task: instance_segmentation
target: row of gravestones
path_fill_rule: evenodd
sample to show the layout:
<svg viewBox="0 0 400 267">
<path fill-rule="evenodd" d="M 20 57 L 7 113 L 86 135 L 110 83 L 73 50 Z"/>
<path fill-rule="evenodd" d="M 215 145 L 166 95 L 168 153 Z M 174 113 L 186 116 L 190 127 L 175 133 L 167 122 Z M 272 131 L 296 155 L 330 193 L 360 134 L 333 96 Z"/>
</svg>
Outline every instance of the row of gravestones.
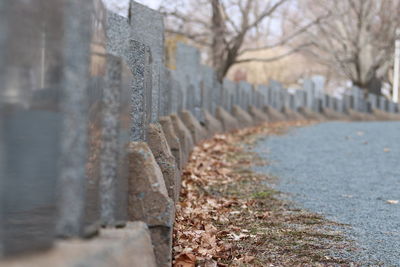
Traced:
<svg viewBox="0 0 400 267">
<path fill-rule="evenodd" d="M 101 226 L 123 226 L 126 221 L 137 219 L 145 220 L 162 241 L 170 247 L 173 215 L 164 215 L 150 219 L 142 215 L 153 211 L 146 210 L 139 214 L 137 204 L 147 197 L 137 190 L 145 186 L 129 179 L 133 172 L 137 176 L 157 176 L 157 172 L 169 172 L 163 161 L 168 155 L 152 146 L 152 151 L 162 169 L 149 173 L 140 171 L 149 161 L 143 160 L 143 165 L 133 168 L 129 161 L 132 142 L 152 142 L 156 131 L 148 131 L 149 125 L 156 124 L 165 116 L 187 110 L 204 126 L 210 117 L 219 117 L 218 108 L 231 112 L 238 107 L 245 111 L 251 106 L 260 110 L 267 106 L 280 110 L 306 108 L 317 113 L 325 108 L 341 112 L 351 108 L 362 113 L 377 108 L 396 113 L 399 107 L 383 98 L 371 95 L 365 101 L 360 89 L 355 88 L 341 99 L 321 94 L 321 89 L 311 80 L 304 80 L 303 89 L 290 94 L 280 83 L 273 81 L 267 86 L 254 87 L 246 82 L 235 83 L 228 80 L 219 83 L 213 69 L 200 64 L 200 55 L 197 49 L 178 42 L 175 53 L 176 69 L 171 71 L 165 67 L 163 18 L 161 14 L 131 0 L 129 18 L 122 17 L 106 10 L 100 0 L 81 1 L 77 0 L 0 0 L 0 255 L 10 255 L 51 246 L 56 237 L 93 236 Z M 147 149 L 136 145 L 138 153 L 131 157 L 139 163 L 147 154 Z M 161 204 L 150 198 L 154 203 L 140 204 L 149 209 L 163 205 L 172 213 L 167 199 Z M 169 197 L 176 200 L 176 193 L 170 193 L 171 181 L 166 181 Z M 175 161 L 179 168 L 186 160 Z M 164 226 L 161 217 L 168 217 Z M 184 156 L 175 153 L 176 158 Z"/>
</svg>

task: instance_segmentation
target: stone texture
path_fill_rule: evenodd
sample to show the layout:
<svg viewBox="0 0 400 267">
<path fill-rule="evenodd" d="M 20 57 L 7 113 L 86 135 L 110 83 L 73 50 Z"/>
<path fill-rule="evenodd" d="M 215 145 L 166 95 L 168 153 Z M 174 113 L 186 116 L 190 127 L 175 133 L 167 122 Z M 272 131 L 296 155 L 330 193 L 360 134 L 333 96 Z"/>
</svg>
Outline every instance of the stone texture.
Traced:
<svg viewBox="0 0 400 267">
<path fill-rule="evenodd" d="M 287 120 L 286 119 L 285 115 L 284 115 L 280 112 L 271 106 L 265 106 L 263 109 L 264 113 L 266 113 L 268 117 L 270 122 L 275 122 Z"/>
<path fill-rule="evenodd" d="M 177 114 L 171 114 L 170 116 L 175 132 L 179 139 L 182 153 L 182 165 L 186 164 L 189 158 L 191 151 L 192 150 L 194 146 L 194 142 L 192 136 L 190 132 Z"/>
<path fill-rule="evenodd" d="M 122 267 L 153 267 L 160 266 L 156 264 L 149 230 L 146 224 L 142 222 L 130 222 L 124 228 L 118 229 L 105 229 L 101 230 L 97 238 L 84 240 L 78 240 L 58 241 L 52 249 L 42 253 L 38 253 L 10 259 L 0 262 L 0 267 L 33 267 L 31 266 L 50 267 L 90 266 L 103 267 L 115 266 Z"/>
<path fill-rule="evenodd" d="M 179 139 L 174 129 L 171 118 L 168 116 L 163 116 L 165 117 L 160 117 L 159 122 L 161 125 L 170 149 L 173 156 L 174 156 L 177 166 L 178 167 L 180 171 L 182 171 L 183 165 L 182 154 L 182 150 Z"/>
<path fill-rule="evenodd" d="M 397 113 L 389 113 L 385 111 L 375 108 L 372 109 L 372 114 L 375 118 L 377 120 L 385 121 L 396 120 L 400 120 L 400 115 Z"/>
<path fill-rule="evenodd" d="M 174 203 L 168 196 L 162 172 L 155 159 L 148 145 L 143 142 L 131 142 L 128 149 L 128 156 L 130 165 L 128 190 L 129 194 L 128 203 L 128 212 L 129 220 L 141 220 L 148 224 L 151 233 L 154 250 L 157 262 L 157 266 L 171 266 L 172 233 L 174 218 Z"/>
<path fill-rule="evenodd" d="M 364 121 L 371 120 L 370 114 L 363 113 L 355 110 L 353 109 L 347 109 L 346 114 L 348 114 L 349 119 L 355 121 Z"/>
<path fill-rule="evenodd" d="M 343 120 L 347 119 L 347 115 L 346 117 L 345 114 L 338 112 L 330 108 L 322 108 L 321 112 L 327 119 L 332 120 Z"/>
<path fill-rule="evenodd" d="M 148 126 L 147 133 L 147 142 L 162 172 L 169 197 L 175 202 L 178 200 L 181 181 L 180 172 L 177 166 L 174 156 L 173 156 L 162 128 L 159 123 L 153 123 Z"/>
<path fill-rule="evenodd" d="M 256 124 L 261 124 L 269 121 L 269 119 L 267 115 L 257 108 L 255 106 L 251 105 L 248 110 L 249 110 L 249 114 L 252 116 L 253 120 Z"/>
<path fill-rule="evenodd" d="M 196 119 L 190 112 L 186 110 L 182 110 L 180 114 L 181 119 L 191 134 L 192 137 L 195 144 L 197 144 L 207 138 L 207 133 L 206 131 L 200 124 Z"/>
<path fill-rule="evenodd" d="M 284 106 L 282 109 L 282 114 L 287 117 L 286 118 L 287 120 L 292 121 L 304 120 L 304 117 L 297 112 L 289 108 Z"/>
<path fill-rule="evenodd" d="M 152 75 L 150 83 L 152 88 L 151 92 L 152 96 L 151 107 L 151 122 L 156 122 L 159 116 L 160 110 L 161 75 L 161 73 L 165 63 L 164 52 L 164 18 L 162 14 L 143 5 L 131 0 L 130 5 L 130 15 L 129 22 L 131 27 L 130 34 L 131 39 L 146 45 L 150 48 L 152 58 L 151 67 L 151 71 Z"/>
<path fill-rule="evenodd" d="M 310 109 L 306 107 L 300 107 L 299 109 L 299 113 L 306 119 L 310 120 L 323 121 L 325 118 L 319 113 L 315 112 Z"/>
<path fill-rule="evenodd" d="M 207 132 L 208 137 L 210 137 L 218 133 L 222 133 L 224 129 L 222 123 L 214 117 L 211 113 L 206 110 L 203 110 L 204 116 L 204 125 Z"/>
<path fill-rule="evenodd" d="M 251 116 L 244 110 L 240 107 L 236 105 L 234 105 L 232 109 L 232 115 L 238 120 L 240 127 L 249 127 L 254 125 L 254 122 Z"/>
<path fill-rule="evenodd" d="M 216 117 L 221 123 L 225 132 L 229 132 L 237 130 L 241 127 L 239 127 L 239 122 L 229 113 L 224 109 L 221 107 L 217 107 L 216 113 Z"/>
</svg>

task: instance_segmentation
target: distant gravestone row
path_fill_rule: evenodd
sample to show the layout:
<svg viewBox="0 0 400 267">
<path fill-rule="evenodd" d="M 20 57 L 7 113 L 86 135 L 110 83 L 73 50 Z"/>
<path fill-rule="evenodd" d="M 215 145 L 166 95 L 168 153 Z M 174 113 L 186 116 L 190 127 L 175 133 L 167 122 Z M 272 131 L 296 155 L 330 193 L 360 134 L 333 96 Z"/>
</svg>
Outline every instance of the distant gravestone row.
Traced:
<svg viewBox="0 0 400 267">
<path fill-rule="evenodd" d="M 383 112 L 398 112 L 398 105 L 389 101 L 385 97 L 369 94 L 365 96 L 361 89 L 354 87 L 340 99 L 323 93 L 323 81 L 303 80 L 302 89 L 289 91 L 278 81 L 256 87 L 244 81 L 237 83 L 226 79 L 220 84 L 213 69 L 200 63 L 199 50 L 179 42 L 175 50 L 176 70 L 165 68 L 163 16 L 159 13 L 131 0 L 128 19 L 105 9 L 100 0 L 81 1 L 77 0 L 2 0 L 0 5 L 0 255 L 10 255 L 50 247 L 57 237 L 87 237 L 95 235 L 102 226 L 121 227 L 129 220 L 138 219 L 135 203 L 131 202 L 130 191 L 145 185 L 131 177 L 135 163 L 129 160 L 129 147 L 132 142 L 155 142 L 160 121 L 171 151 L 179 165 L 185 163 L 192 145 L 206 136 L 204 129 L 216 131 L 237 129 L 236 119 L 246 123 L 254 117 L 263 120 L 268 114 L 262 111 L 271 107 L 277 112 L 274 116 L 282 111 L 288 116 L 301 110 L 318 113 L 328 109 L 336 113 L 351 112 L 370 113 L 377 109 Z M 172 235 L 170 216 L 163 225 L 161 216 L 156 224 L 146 221 L 156 237 L 169 246 Z M 161 169 L 163 175 L 173 175 L 163 161 L 169 155 L 152 147 L 152 152 L 160 168 L 154 171 L 155 177 Z M 179 192 L 178 188 L 167 188 L 170 184 L 180 187 L 167 179 L 160 194 Z M 140 191 L 134 199 L 139 202 L 144 197 Z M 238 112 L 236 118 L 231 117 L 230 112 Z M 183 123 L 176 114 L 182 114 Z M 160 146 L 165 143 L 161 137 Z M 163 233 L 162 227 L 169 229 Z"/>
</svg>

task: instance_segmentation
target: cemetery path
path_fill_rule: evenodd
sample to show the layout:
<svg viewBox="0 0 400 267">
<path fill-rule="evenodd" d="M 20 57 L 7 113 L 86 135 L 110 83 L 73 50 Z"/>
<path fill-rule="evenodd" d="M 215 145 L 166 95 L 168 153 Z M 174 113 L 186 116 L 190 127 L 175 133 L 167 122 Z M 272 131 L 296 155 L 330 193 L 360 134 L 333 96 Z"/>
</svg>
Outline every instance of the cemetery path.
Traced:
<svg viewBox="0 0 400 267">
<path fill-rule="evenodd" d="M 294 129 L 284 136 L 270 136 L 259 142 L 254 150 L 269 161 L 270 165 L 256 167 L 257 171 L 270 175 L 279 176 L 279 182 L 272 186 L 276 189 L 289 194 L 285 195 L 301 207 L 320 214 L 333 221 L 349 225 L 345 233 L 354 240 L 358 249 L 355 254 L 357 261 L 365 262 L 365 266 L 400 266 L 400 195 L 399 191 L 400 183 L 400 143 L 398 138 L 400 131 L 400 122 L 375 122 L 361 123 L 329 122 L 302 128 Z"/>
</svg>

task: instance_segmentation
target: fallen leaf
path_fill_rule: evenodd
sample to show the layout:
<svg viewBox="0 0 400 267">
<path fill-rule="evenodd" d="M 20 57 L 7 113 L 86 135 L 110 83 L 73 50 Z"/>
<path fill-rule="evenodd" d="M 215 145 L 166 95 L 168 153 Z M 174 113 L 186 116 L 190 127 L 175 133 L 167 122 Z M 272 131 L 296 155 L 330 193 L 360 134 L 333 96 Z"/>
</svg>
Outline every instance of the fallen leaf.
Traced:
<svg viewBox="0 0 400 267">
<path fill-rule="evenodd" d="M 399 200 L 387 200 L 386 203 L 391 204 L 398 204 L 399 202 Z"/>
<path fill-rule="evenodd" d="M 390 152 L 390 149 L 388 148 L 384 148 L 384 150 L 382 151 L 386 152 Z"/>
<path fill-rule="evenodd" d="M 192 254 L 181 254 L 176 258 L 175 262 L 174 267 L 195 267 L 196 259 L 196 257 Z"/>
</svg>

